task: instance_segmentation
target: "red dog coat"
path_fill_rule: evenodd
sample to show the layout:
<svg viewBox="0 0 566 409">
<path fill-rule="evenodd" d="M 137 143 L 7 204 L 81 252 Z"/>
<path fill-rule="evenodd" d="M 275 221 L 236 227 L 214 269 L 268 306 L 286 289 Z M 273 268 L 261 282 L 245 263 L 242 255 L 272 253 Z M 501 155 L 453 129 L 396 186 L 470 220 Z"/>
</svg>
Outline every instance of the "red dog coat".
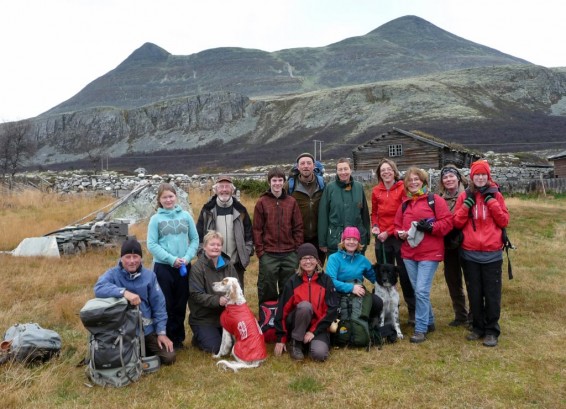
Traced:
<svg viewBox="0 0 566 409">
<path fill-rule="evenodd" d="M 259 360 L 263 360 L 267 358 L 267 351 L 262 332 L 256 319 L 247 304 L 228 304 L 222 313 L 220 319 L 222 327 L 236 338 L 234 349 L 234 354 L 241 360 L 246 362 Z"/>
</svg>

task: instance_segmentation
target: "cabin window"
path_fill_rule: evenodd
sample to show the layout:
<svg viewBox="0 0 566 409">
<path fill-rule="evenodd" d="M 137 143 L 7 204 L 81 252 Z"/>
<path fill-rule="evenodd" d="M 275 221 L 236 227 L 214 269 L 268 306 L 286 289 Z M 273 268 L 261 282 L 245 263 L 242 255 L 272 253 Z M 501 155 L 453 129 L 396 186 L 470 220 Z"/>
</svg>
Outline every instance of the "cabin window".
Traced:
<svg viewBox="0 0 566 409">
<path fill-rule="evenodd" d="M 388 147 L 389 153 L 389 157 L 395 157 L 402 156 L 403 154 L 402 145 L 400 144 L 397 144 L 393 145 L 389 145 Z"/>
</svg>

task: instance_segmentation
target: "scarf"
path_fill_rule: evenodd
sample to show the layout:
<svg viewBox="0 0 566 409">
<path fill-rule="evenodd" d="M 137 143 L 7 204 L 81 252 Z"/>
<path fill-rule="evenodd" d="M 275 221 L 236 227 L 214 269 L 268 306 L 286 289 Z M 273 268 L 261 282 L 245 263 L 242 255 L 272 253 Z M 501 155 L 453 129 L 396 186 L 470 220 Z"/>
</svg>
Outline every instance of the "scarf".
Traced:
<svg viewBox="0 0 566 409">
<path fill-rule="evenodd" d="M 417 200 L 420 196 L 427 194 L 428 192 L 427 186 L 424 186 L 417 191 L 418 192 L 413 193 L 407 192 L 407 197 L 412 199 L 413 201 Z"/>
</svg>

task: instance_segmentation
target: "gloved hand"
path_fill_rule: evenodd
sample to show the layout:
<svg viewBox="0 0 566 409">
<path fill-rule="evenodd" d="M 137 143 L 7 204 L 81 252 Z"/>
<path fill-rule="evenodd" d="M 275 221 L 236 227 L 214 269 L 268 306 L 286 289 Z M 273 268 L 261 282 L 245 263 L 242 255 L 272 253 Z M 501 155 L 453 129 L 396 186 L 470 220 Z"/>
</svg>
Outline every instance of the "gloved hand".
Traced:
<svg viewBox="0 0 566 409">
<path fill-rule="evenodd" d="M 422 219 L 417 223 L 416 228 L 417 230 L 423 232 L 428 233 L 432 233 L 433 227 L 433 223 L 426 219 Z"/>
<path fill-rule="evenodd" d="M 473 197 L 471 195 L 464 200 L 464 205 L 470 208 L 475 204 L 475 201 Z"/>
<path fill-rule="evenodd" d="M 484 202 L 487 204 L 489 201 L 494 199 L 494 197 L 491 193 L 487 193 L 483 195 L 484 199 Z"/>
</svg>

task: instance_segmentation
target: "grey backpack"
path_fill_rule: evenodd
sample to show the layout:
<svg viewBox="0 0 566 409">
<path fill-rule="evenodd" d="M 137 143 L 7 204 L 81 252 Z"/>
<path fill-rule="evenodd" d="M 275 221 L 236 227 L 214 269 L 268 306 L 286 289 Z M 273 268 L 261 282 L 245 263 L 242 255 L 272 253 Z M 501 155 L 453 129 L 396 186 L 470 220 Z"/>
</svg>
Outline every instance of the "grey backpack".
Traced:
<svg viewBox="0 0 566 409">
<path fill-rule="evenodd" d="M 38 323 L 26 323 L 24 324 L 15 324 L 8 329 L 1 344 L 2 356 L 2 362 L 13 360 L 27 364 L 42 363 L 59 354 L 61 347 L 61 339 L 58 333 L 52 330 L 42 328 Z"/>
<path fill-rule="evenodd" d="M 130 306 L 125 298 L 96 298 L 88 301 L 80 312 L 80 318 L 83 324 L 90 334 L 89 339 L 89 353 L 87 359 L 87 377 L 94 383 L 101 386 L 123 387 L 138 380 L 142 373 L 142 362 L 140 354 L 139 325 L 139 311 Z"/>
</svg>

